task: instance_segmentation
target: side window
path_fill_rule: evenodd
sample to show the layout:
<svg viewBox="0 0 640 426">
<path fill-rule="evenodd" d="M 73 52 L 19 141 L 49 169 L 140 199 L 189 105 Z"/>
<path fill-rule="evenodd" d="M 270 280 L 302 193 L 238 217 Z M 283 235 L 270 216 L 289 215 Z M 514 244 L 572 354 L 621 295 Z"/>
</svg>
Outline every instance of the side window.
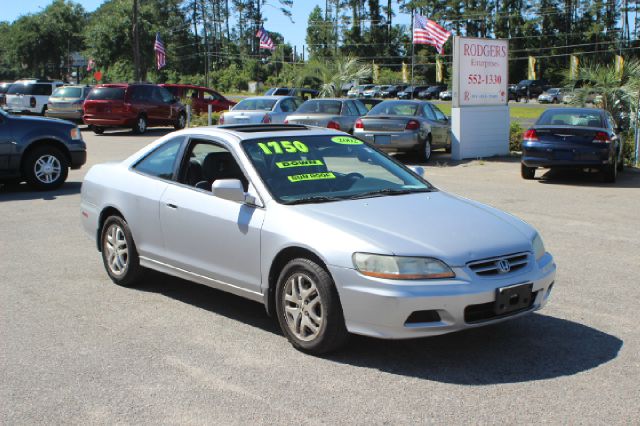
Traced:
<svg viewBox="0 0 640 426">
<path fill-rule="evenodd" d="M 291 99 L 285 99 L 280 103 L 280 107 L 283 112 L 292 112 L 296 109 L 295 104 Z"/>
<path fill-rule="evenodd" d="M 52 85 L 48 84 L 36 84 L 33 91 L 33 94 L 36 95 L 50 96 L 52 93 Z"/>
<path fill-rule="evenodd" d="M 179 149 L 183 140 L 181 136 L 168 141 L 156 149 L 135 165 L 134 169 L 144 174 L 155 177 L 168 180 L 172 180 L 175 165 L 178 155 Z"/>
<path fill-rule="evenodd" d="M 444 113 L 436 106 L 434 105 L 430 105 L 433 110 L 434 113 L 437 121 L 448 121 L 448 119 Z"/>
<path fill-rule="evenodd" d="M 204 93 L 204 96 L 206 100 L 215 101 L 221 100 L 221 96 L 217 93 L 212 91 L 208 91 Z"/>
<path fill-rule="evenodd" d="M 363 116 L 367 114 L 368 112 L 368 110 L 364 104 L 363 104 L 359 101 L 353 101 L 353 103 L 356 107 L 358 111 L 358 115 L 361 116 Z"/>
<path fill-rule="evenodd" d="M 243 184 L 245 191 L 248 189 L 248 181 L 237 162 L 229 150 L 212 142 L 203 140 L 193 140 L 191 144 L 190 148 L 187 154 L 188 162 L 183 163 L 183 169 L 180 174 L 181 178 L 180 181 L 184 184 L 209 191 L 213 182 L 219 179 L 239 179 Z"/>
<path fill-rule="evenodd" d="M 166 103 L 171 103 L 173 100 L 173 96 L 170 92 L 165 89 L 161 87 L 154 87 L 154 92 L 158 93 L 155 95 L 160 97 L 160 101 Z"/>
<path fill-rule="evenodd" d="M 610 113 L 607 112 L 607 120 L 610 128 L 615 131 L 617 126 L 613 118 Z"/>
<path fill-rule="evenodd" d="M 351 101 L 347 101 L 343 103 L 343 113 L 342 115 L 354 116 L 358 115 L 357 109 L 355 107 Z"/>
<path fill-rule="evenodd" d="M 425 104 L 423 107 L 424 114 L 427 119 L 434 121 L 436 121 L 436 117 L 434 113 L 429 104 Z"/>
</svg>

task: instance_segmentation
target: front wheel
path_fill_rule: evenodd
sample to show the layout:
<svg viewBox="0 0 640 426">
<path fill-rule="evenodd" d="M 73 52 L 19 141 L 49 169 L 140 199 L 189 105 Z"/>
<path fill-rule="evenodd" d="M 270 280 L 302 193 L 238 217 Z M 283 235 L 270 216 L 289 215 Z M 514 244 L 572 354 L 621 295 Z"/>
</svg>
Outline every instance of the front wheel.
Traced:
<svg viewBox="0 0 640 426">
<path fill-rule="evenodd" d="M 29 185 L 37 190 L 52 190 L 61 186 L 65 181 L 68 174 L 69 162 L 66 156 L 58 149 L 54 147 L 42 146 L 29 153 L 25 161 L 23 173 Z"/>
<path fill-rule="evenodd" d="M 92 131 L 97 135 L 101 135 L 103 134 L 105 129 L 102 127 L 96 126 L 92 126 Z"/>
<path fill-rule="evenodd" d="M 112 281 L 117 284 L 126 287 L 132 287 L 136 285 L 143 274 L 144 270 L 140 265 L 137 250 L 127 223 L 124 219 L 118 216 L 110 216 L 106 220 L 102 229 L 101 238 L 101 247 L 103 263 L 107 273 Z"/>
<path fill-rule="evenodd" d="M 283 269 L 279 277 L 276 290 L 276 307 L 278 321 L 283 332 L 287 338 L 294 347 L 307 353 L 318 354 L 326 353 L 337 349 L 346 343 L 348 335 L 338 295 L 332 279 L 328 272 L 322 267 L 313 261 L 305 258 L 298 258 L 289 262 Z"/>
<path fill-rule="evenodd" d="M 530 180 L 534 179 L 535 176 L 535 172 L 536 168 L 534 167 L 529 167 L 521 163 L 521 175 L 523 179 Z"/>
</svg>

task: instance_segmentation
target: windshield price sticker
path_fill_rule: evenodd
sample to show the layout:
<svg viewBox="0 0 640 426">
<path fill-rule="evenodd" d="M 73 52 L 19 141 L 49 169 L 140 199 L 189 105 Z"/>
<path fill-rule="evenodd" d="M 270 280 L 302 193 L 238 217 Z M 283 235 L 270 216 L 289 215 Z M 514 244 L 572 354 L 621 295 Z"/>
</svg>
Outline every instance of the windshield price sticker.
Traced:
<svg viewBox="0 0 640 426">
<path fill-rule="evenodd" d="M 358 139 L 352 137 L 344 136 L 336 136 L 331 139 L 332 142 L 340 144 L 349 145 L 360 145 L 364 143 Z"/>
<path fill-rule="evenodd" d="M 296 153 L 300 152 L 305 153 L 309 152 L 309 148 L 303 143 L 299 141 L 272 141 L 265 143 L 260 143 L 256 144 L 263 150 L 264 154 L 268 155 L 288 153 Z"/>
<path fill-rule="evenodd" d="M 315 173 L 303 174 L 288 176 L 288 181 L 292 182 L 311 181 L 314 180 L 335 179 L 336 177 L 333 173 L 329 172 L 325 172 L 321 173 Z"/>
<path fill-rule="evenodd" d="M 291 161 L 276 162 L 276 166 L 281 169 L 286 168 L 300 167 L 315 166 L 322 166 L 325 164 L 319 160 L 294 160 Z"/>
</svg>

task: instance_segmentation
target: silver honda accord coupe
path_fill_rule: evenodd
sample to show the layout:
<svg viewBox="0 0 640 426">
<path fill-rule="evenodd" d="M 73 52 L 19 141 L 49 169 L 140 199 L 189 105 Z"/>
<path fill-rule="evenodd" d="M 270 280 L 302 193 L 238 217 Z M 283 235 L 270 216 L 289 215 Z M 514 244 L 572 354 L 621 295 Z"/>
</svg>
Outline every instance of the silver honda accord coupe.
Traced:
<svg viewBox="0 0 640 426">
<path fill-rule="evenodd" d="M 96 240 L 107 274 L 117 285 L 136 286 L 149 268 L 262 302 L 269 314 L 276 316 L 284 334 L 295 347 L 308 353 L 323 353 L 339 348 L 351 333 L 391 339 L 431 336 L 519 317 L 541 308 L 547 301 L 554 281 L 556 266 L 536 230 L 516 217 L 479 203 L 440 191 L 416 173 L 365 142 L 338 131 L 300 125 L 235 125 L 188 129 L 169 134 L 121 162 L 96 165 L 89 170 L 81 189 L 81 217 L 85 230 Z"/>
</svg>

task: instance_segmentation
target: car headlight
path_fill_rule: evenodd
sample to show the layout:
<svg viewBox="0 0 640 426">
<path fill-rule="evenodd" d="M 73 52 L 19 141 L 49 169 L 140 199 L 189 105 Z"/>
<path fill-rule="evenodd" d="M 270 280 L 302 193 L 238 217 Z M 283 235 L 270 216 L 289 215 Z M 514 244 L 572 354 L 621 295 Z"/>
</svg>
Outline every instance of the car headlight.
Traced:
<svg viewBox="0 0 640 426">
<path fill-rule="evenodd" d="M 425 257 L 406 257 L 386 255 L 379 255 L 367 253 L 354 253 L 353 258 L 354 265 L 358 271 L 364 275 L 379 278 L 405 280 L 431 279 L 452 278 L 456 276 L 448 265 L 437 259 Z"/>
<path fill-rule="evenodd" d="M 536 234 L 535 238 L 533 239 L 532 246 L 536 261 L 540 260 L 542 257 L 546 252 L 542 239 L 539 234 Z"/>
<path fill-rule="evenodd" d="M 76 128 L 71 129 L 70 134 L 71 139 L 74 140 L 82 140 L 82 136 L 79 128 L 78 127 L 74 127 Z"/>
</svg>

